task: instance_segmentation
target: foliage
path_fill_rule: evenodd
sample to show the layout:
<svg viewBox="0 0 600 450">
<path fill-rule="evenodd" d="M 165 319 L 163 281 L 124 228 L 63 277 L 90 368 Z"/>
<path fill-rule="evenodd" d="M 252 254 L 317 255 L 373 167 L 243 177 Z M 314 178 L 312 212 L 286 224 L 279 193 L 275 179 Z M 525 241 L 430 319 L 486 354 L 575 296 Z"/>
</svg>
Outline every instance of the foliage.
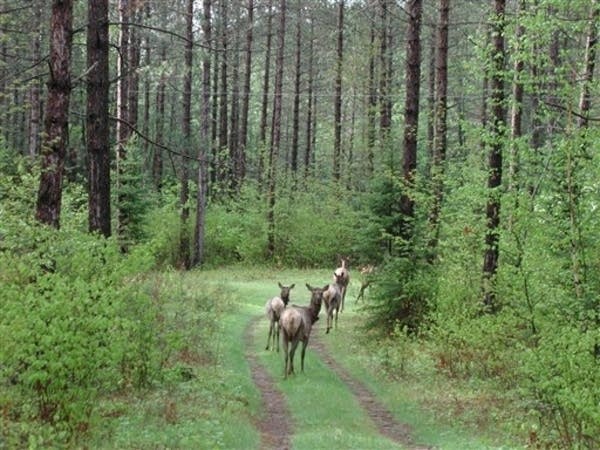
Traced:
<svg viewBox="0 0 600 450">
<path fill-rule="evenodd" d="M 140 387 L 150 383 L 157 377 L 161 359 L 153 330 L 157 314 L 156 306 L 140 287 L 138 277 L 153 266 L 153 258 L 141 247 L 124 257 L 115 241 L 88 234 L 78 226 L 85 222 L 80 191 L 65 189 L 63 208 L 64 217 L 72 216 L 59 231 L 40 225 L 22 207 L 21 200 L 32 196 L 29 175 L 10 177 L 2 176 L 3 196 L 2 225 L 0 229 L 0 303 L 3 313 L 0 319 L 0 336 L 3 344 L 0 348 L 0 383 L 3 387 L 1 400 L 5 408 L 3 418 L 3 438 L 9 445 L 37 447 L 64 445 L 88 429 L 99 396 L 131 386 Z"/>
</svg>

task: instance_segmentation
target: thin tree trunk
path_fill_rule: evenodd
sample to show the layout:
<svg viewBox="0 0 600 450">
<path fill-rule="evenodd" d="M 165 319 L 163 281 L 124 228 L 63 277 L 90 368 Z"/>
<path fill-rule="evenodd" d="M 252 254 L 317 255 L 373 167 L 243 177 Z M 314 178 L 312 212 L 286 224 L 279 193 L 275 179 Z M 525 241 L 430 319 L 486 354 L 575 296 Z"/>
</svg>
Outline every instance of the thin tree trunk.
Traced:
<svg viewBox="0 0 600 450">
<path fill-rule="evenodd" d="M 220 63 L 220 58 L 222 55 L 220 51 L 214 51 L 212 92 L 211 115 L 211 149 L 212 153 L 210 174 L 211 176 L 211 185 L 215 186 L 218 178 L 220 161 L 217 136 L 218 136 L 219 99 L 219 85 Z M 217 45 L 216 41 L 219 34 L 219 22 L 216 22 L 216 27 L 213 34 L 215 36 L 213 46 Z"/>
<path fill-rule="evenodd" d="M 227 33 L 229 28 L 227 13 L 228 7 L 227 0 L 221 0 L 220 4 L 221 28 L 221 68 L 220 72 L 221 82 L 219 96 L 219 119 L 218 148 L 219 152 L 224 152 L 228 147 L 228 133 L 229 117 L 228 98 L 229 86 L 228 82 L 229 76 L 229 37 Z M 226 170 L 227 164 L 221 165 L 219 177 L 222 180 L 226 180 L 228 175 Z"/>
<path fill-rule="evenodd" d="M 40 82 L 37 78 L 32 81 L 29 92 L 30 109 L 29 126 L 28 152 L 30 157 L 33 158 L 38 155 L 40 151 L 41 141 L 40 133 L 41 127 L 42 114 L 41 90 Z M 33 60 L 36 64 L 41 58 L 41 29 L 42 5 L 38 2 L 34 2 L 35 12 L 34 34 L 32 43 L 33 51 Z"/>
<path fill-rule="evenodd" d="M 205 221 L 208 187 L 208 163 L 207 159 L 212 145 L 211 136 L 211 88 L 210 84 L 211 56 L 210 52 L 206 50 L 203 54 L 202 61 L 202 98 L 200 124 L 200 144 L 197 181 L 198 188 L 197 201 L 197 208 L 193 260 L 193 266 L 204 264 L 205 232 Z M 212 29 L 211 26 L 211 0 L 203 0 L 202 36 L 204 47 L 208 49 L 211 48 Z"/>
<path fill-rule="evenodd" d="M 311 161 L 313 138 L 314 133 L 313 120 L 313 113 L 314 104 L 313 100 L 314 84 L 314 19 L 311 13 L 310 22 L 309 53 L 308 59 L 307 102 L 306 135 L 306 142 L 304 158 L 304 181 L 306 182 L 310 174 L 312 162 Z"/>
<path fill-rule="evenodd" d="M 489 74 L 491 95 L 490 97 L 492 118 L 491 129 L 491 141 L 489 145 L 488 174 L 488 188 L 489 194 L 486 211 L 487 223 L 485 242 L 486 246 L 483 265 L 484 297 L 483 303 L 486 310 L 490 312 L 496 311 L 499 306 L 496 301 L 495 284 L 495 277 L 498 267 L 499 248 L 500 198 L 499 188 L 502 181 L 502 151 L 506 126 L 504 86 L 505 53 L 504 44 L 505 12 L 505 0 L 494 0 L 494 10 L 492 40 L 492 52 L 490 56 L 491 73 Z"/>
<path fill-rule="evenodd" d="M 412 234 L 414 215 L 414 202 L 413 195 L 414 181 L 417 159 L 417 150 L 419 115 L 420 78 L 420 60 L 421 48 L 420 35 L 422 12 L 422 0 L 411 0 L 405 5 L 409 18 L 407 37 L 406 60 L 406 91 L 404 141 L 403 170 L 404 189 L 400 199 L 400 207 L 403 217 L 402 237 L 408 244 L 412 239 Z"/>
<path fill-rule="evenodd" d="M 280 0 L 280 21 L 278 33 L 278 45 L 276 57 L 275 77 L 274 84 L 273 117 L 272 124 L 272 138 L 270 147 L 269 168 L 268 205 L 267 224 L 268 222 L 268 232 L 267 253 L 270 260 L 274 259 L 276 247 L 275 242 L 275 216 L 277 166 L 280 147 L 281 133 L 282 97 L 285 39 L 286 7 L 286 0 Z"/>
<path fill-rule="evenodd" d="M 333 161 L 333 175 L 334 181 L 339 182 L 341 175 L 341 160 L 342 144 L 341 140 L 342 118 L 342 78 L 343 56 L 343 37 L 344 15 L 344 0 L 339 0 L 337 30 L 337 51 L 334 90 L 334 138 Z"/>
<path fill-rule="evenodd" d="M 183 142 L 181 180 L 180 203 L 181 210 L 180 217 L 179 262 L 181 268 L 188 270 L 191 266 L 190 243 L 188 230 L 189 212 L 189 206 L 188 202 L 189 198 L 189 168 L 192 142 L 191 137 L 191 99 L 192 77 L 193 49 L 193 0 L 187 0 L 186 15 L 186 36 L 184 56 L 185 64 L 184 80 L 182 104 L 183 113 L 182 120 L 182 126 Z"/>
<path fill-rule="evenodd" d="M 272 4 L 273 0 L 268 0 L 267 21 L 266 42 L 264 66 L 263 89 L 259 135 L 259 148 L 258 181 L 259 189 L 262 190 L 264 171 L 264 163 L 266 144 L 267 146 L 266 137 L 269 93 L 270 83 L 270 76 L 272 37 L 273 5 Z"/>
<path fill-rule="evenodd" d="M 432 230 L 432 236 L 429 244 L 431 253 L 430 258 L 434 258 L 434 254 L 437 246 L 439 233 L 439 219 L 443 197 L 447 140 L 447 100 L 448 78 L 448 44 L 450 0 L 440 0 L 439 7 L 440 11 L 436 49 L 435 78 L 436 83 L 435 106 L 435 118 L 433 154 L 433 162 L 431 176 L 434 186 L 433 206 L 429 217 Z"/>
<path fill-rule="evenodd" d="M 159 82 L 157 87 L 156 100 L 155 127 L 155 140 L 158 145 L 154 146 L 152 169 L 152 175 L 155 191 L 160 192 L 162 188 L 163 166 L 163 154 L 160 146 L 163 142 L 164 138 L 165 108 L 166 73 L 166 72 L 164 68 L 160 76 Z M 161 60 L 163 67 L 166 61 L 166 46 L 163 44 L 161 51 Z"/>
<path fill-rule="evenodd" d="M 142 129 L 145 136 L 150 136 L 150 101 L 151 79 L 151 74 L 147 70 L 144 77 L 144 96 L 143 119 L 143 127 Z M 150 36 L 147 34 L 143 40 L 144 56 L 144 63 L 146 68 L 151 67 L 152 60 L 151 55 L 151 45 Z M 150 158 L 150 142 L 147 140 L 143 140 L 143 154 L 145 158 Z M 146 3 L 144 10 L 145 10 L 145 17 L 147 21 L 151 18 L 151 7 L 150 3 Z M 146 163 L 149 159 L 145 159 Z"/>
<path fill-rule="evenodd" d="M 234 32 L 235 34 L 235 42 L 233 52 L 233 63 L 231 85 L 232 94 L 231 95 L 231 109 L 229 143 L 229 152 L 231 164 L 230 179 L 228 184 L 233 192 L 238 192 L 243 182 L 243 172 L 244 160 L 243 155 L 240 151 L 239 141 L 240 121 L 240 78 L 239 74 L 240 54 L 241 49 L 240 44 L 240 34 L 237 25 Z M 240 17 L 237 9 L 233 12 L 237 12 L 236 16 Z"/>
<path fill-rule="evenodd" d="M 128 21 L 130 16 L 129 13 L 130 7 L 129 0 L 119 0 L 120 35 L 119 36 L 119 54 L 117 62 L 117 72 L 118 76 L 117 91 L 117 122 L 116 126 L 117 142 L 117 188 L 118 192 L 117 205 L 118 210 L 117 215 L 117 234 L 122 252 L 127 252 L 129 244 L 127 235 L 130 221 L 129 212 L 126 205 L 127 201 L 125 174 L 125 163 L 127 156 L 126 146 L 131 134 L 131 130 L 127 124 L 129 121 L 129 83 L 130 77 L 128 76 L 129 64 L 128 59 L 130 55 L 129 48 L 130 37 Z"/>
<path fill-rule="evenodd" d="M 245 64 L 244 81 L 243 83 L 240 128 L 240 150 L 243 156 L 242 166 L 241 168 L 243 177 L 246 177 L 246 152 L 248 140 L 249 101 L 250 101 L 251 86 L 252 64 L 253 31 L 254 25 L 254 0 L 248 0 L 248 19 L 246 35 Z"/>
<path fill-rule="evenodd" d="M 44 124 L 45 134 L 42 146 L 41 173 L 37 198 L 36 218 L 41 222 L 59 229 L 62 195 L 62 184 L 66 151 L 68 144 L 68 120 L 71 86 L 70 70 L 71 60 L 73 12 L 73 0 L 55 0 L 52 5 L 52 13 L 50 34 L 50 76 L 48 81 L 47 108 Z"/>
<path fill-rule="evenodd" d="M 390 27 L 389 8 L 390 0 L 382 0 L 380 44 L 380 114 L 380 138 L 384 147 L 387 147 L 389 143 L 388 140 L 391 124 L 392 103 L 390 94 L 392 74 L 390 73 L 391 69 L 391 61 L 390 36 L 391 32 Z"/>
<path fill-rule="evenodd" d="M 88 186 L 89 194 L 88 205 L 89 231 L 94 232 L 99 232 L 106 237 L 111 236 L 110 187 L 110 152 L 109 141 L 110 137 L 109 118 L 109 47 L 108 0 L 97 0 L 89 3 L 88 12 L 87 53 L 87 62 L 89 73 L 87 79 L 87 124 L 86 129 L 88 160 Z"/>
<path fill-rule="evenodd" d="M 367 107 L 367 171 L 366 176 L 368 180 L 372 177 L 374 170 L 374 153 L 376 138 L 376 132 L 377 96 L 377 88 L 375 76 L 375 72 L 376 48 L 375 44 L 376 40 L 376 31 L 374 21 L 371 21 L 370 30 L 370 43 L 369 47 L 370 51 L 369 58 L 368 83 L 368 89 L 369 93 Z"/>
<path fill-rule="evenodd" d="M 570 230 L 571 253 L 573 282 L 576 296 L 582 298 L 587 269 L 584 255 L 584 245 L 582 241 L 582 234 L 579 205 L 581 190 L 576 177 L 577 173 L 578 157 L 570 148 L 567 157 L 567 172 L 566 177 Z M 592 0 L 590 8 L 589 28 L 587 37 L 584 63 L 583 80 L 579 102 L 579 114 L 577 124 L 580 129 L 587 129 L 589 122 L 589 114 L 591 107 L 591 95 L 590 88 L 593 82 L 596 55 L 598 19 L 600 15 L 600 10 L 596 0 Z"/>
<path fill-rule="evenodd" d="M 302 14 L 303 9 L 301 3 L 299 3 L 298 12 L 298 16 L 296 22 L 296 37 L 295 60 L 294 96 L 293 107 L 292 130 L 291 159 L 291 165 L 292 175 L 295 182 L 297 178 L 299 139 L 299 126 L 300 96 L 301 74 L 301 46 L 302 34 L 301 30 Z"/>
<path fill-rule="evenodd" d="M 522 125 L 523 109 L 524 87 L 522 79 L 524 67 L 524 62 L 522 57 L 519 53 L 521 41 L 526 33 L 520 17 L 524 12 L 526 8 L 526 0 L 520 0 L 518 6 L 516 36 L 517 56 L 514 63 L 514 76 L 512 90 L 512 97 L 511 124 L 510 128 L 511 136 L 508 189 L 515 195 L 515 201 L 518 201 L 519 185 L 518 175 L 519 165 L 519 140 L 522 135 Z M 512 223 L 512 218 L 508 220 Z"/>
</svg>

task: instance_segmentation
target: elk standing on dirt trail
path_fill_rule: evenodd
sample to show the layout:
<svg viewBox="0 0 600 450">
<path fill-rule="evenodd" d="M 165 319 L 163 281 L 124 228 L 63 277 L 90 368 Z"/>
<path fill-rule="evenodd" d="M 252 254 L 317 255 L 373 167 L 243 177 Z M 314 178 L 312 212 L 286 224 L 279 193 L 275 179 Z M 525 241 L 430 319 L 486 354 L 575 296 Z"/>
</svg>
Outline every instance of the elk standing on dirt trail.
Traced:
<svg viewBox="0 0 600 450">
<path fill-rule="evenodd" d="M 298 306 L 294 305 L 285 309 L 281 315 L 279 322 L 283 337 L 283 345 L 285 361 L 284 370 L 284 379 L 290 374 L 294 373 L 293 362 L 295 351 L 300 341 L 302 341 L 301 358 L 301 371 L 304 372 L 304 360 L 306 347 L 308 343 L 313 324 L 317 321 L 321 307 L 323 292 L 327 287 L 323 288 L 314 288 L 307 284 L 306 285 L 311 293 L 310 306 Z"/>
<path fill-rule="evenodd" d="M 271 350 L 275 350 L 275 340 L 277 343 L 277 352 L 279 352 L 279 337 L 280 333 L 279 320 L 282 313 L 289 302 L 290 291 L 294 288 L 295 284 L 293 284 L 287 287 L 278 282 L 278 286 L 280 287 L 280 295 L 272 298 L 266 303 L 265 311 L 270 323 L 267 345 L 265 350 L 268 350 L 272 340 Z"/>
<path fill-rule="evenodd" d="M 350 279 L 349 272 L 346 266 L 347 260 L 341 257 L 341 267 L 335 268 L 333 282 L 339 284 L 341 293 L 341 312 L 344 308 L 344 303 L 347 289 Z"/>
<path fill-rule="evenodd" d="M 335 282 L 327 286 L 323 294 L 323 303 L 324 303 L 327 315 L 327 322 L 326 333 L 327 335 L 332 327 L 333 317 L 334 310 L 335 312 L 335 327 L 337 328 L 338 315 L 342 301 L 342 287 L 340 283 L 341 275 L 334 273 Z"/>
</svg>

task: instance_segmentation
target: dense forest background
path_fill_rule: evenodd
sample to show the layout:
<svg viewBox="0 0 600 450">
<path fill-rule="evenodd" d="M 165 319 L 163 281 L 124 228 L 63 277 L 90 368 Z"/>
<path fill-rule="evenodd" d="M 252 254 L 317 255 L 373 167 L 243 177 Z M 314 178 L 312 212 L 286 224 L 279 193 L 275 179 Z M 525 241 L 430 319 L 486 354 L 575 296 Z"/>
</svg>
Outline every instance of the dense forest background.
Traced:
<svg viewBox="0 0 600 450">
<path fill-rule="evenodd" d="M 141 273 L 171 267 L 183 270 L 233 264 L 269 264 L 275 267 L 334 267 L 343 255 L 356 275 L 361 267 L 372 264 L 370 296 L 364 310 L 370 325 L 397 339 L 422 339 L 437 346 L 437 369 L 451 377 L 493 378 L 506 390 L 518 390 L 522 408 L 538 418 L 541 443 L 562 448 L 597 448 L 600 444 L 600 219 L 597 211 L 600 186 L 598 80 L 595 71 L 600 7 L 596 0 L 399 1 L 193 0 L 162 1 L 120 0 L 72 1 L 15 0 L 0 2 L 0 277 L 2 301 L 0 371 L 6 420 L 26 417 L 52 426 L 66 422 L 69 437 L 81 430 L 74 425 L 93 408 L 82 392 L 104 392 L 116 376 L 122 385 L 142 386 L 153 376 L 148 363 L 156 317 L 143 292 L 130 283 Z M 62 366 L 43 362 L 59 361 L 58 342 L 69 358 Z M 114 338 L 109 345 L 101 336 L 110 329 Z M 98 354 L 93 363 L 84 361 L 85 352 Z M 71 371 L 88 374 L 73 382 Z"/>
</svg>

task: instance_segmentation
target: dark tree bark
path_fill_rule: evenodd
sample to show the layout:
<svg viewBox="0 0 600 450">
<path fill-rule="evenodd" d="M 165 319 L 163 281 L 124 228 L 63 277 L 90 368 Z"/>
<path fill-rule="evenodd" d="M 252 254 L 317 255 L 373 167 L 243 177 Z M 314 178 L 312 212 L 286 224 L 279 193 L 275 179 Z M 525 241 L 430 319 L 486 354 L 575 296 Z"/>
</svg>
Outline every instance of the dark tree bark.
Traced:
<svg viewBox="0 0 600 450">
<path fill-rule="evenodd" d="M 430 215 L 430 223 L 432 227 L 432 234 L 430 242 L 430 248 L 432 252 L 431 259 L 437 246 L 439 230 L 439 219 L 443 197 L 444 185 L 444 180 L 447 144 L 447 100 L 448 78 L 448 44 L 449 22 L 450 0 L 440 0 L 439 6 L 440 12 L 437 35 L 435 73 L 436 92 L 435 97 L 435 120 L 432 170 L 431 174 L 434 188 L 433 206 Z"/>
<path fill-rule="evenodd" d="M 412 238 L 412 223 L 414 219 L 414 201 L 413 196 L 414 178 L 417 160 L 417 149 L 419 114 L 420 77 L 420 60 L 421 48 L 420 35 L 422 12 L 422 0 L 411 0 L 405 5 L 409 18 L 407 37 L 406 60 L 406 90 L 405 113 L 403 168 L 404 189 L 400 199 L 400 209 L 403 216 L 402 237 L 408 243 Z"/>
<path fill-rule="evenodd" d="M 157 85 L 156 100 L 155 127 L 155 140 L 158 145 L 154 145 L 152 168 L 152 176 L 154 187 L 157 192 L 160 192 L 162 188 L 163 166 L 163 155 L 161 145 L 163 144 L 164 136 L 165 110 L 166 74 L 164 68 Z M 161 61 L 164 66 L 166 59 L 166 46 L 163 44 L 161 51 Z"/>
<path fill-rule="evenodd" d="M 68 144 L 68 120 L 71 86 L 71 77 L 70 73 L 72 41 L 73 5 L 73 0 L 54 0 L 52 6 L 52 13 L 50 33 L 50 76 L 48 81 L 47 108 L 44 123 L 45 136 L 42 145 L 41 173 L 36 208 L 36 218 L 41 222 L 59 229 L 62 195 L 62 184 L 66 151 Z"/>
<path fill-rule="evenodd" d="M 205 232 L 205 221 L 208 187 L 208 164 L 207 160 L 212 145 L 211 136 L 211 88 L 210 83 L 211 61 L 211 52 L 205 51 L 202 58 L 202 98 L 200 124 L 200 144 L 197 179 L 198 190 L 197 199 L 197 208 L 195 232 L 193 259 L 193 266 L 204 264 Z M 204 48 L 210 48 L 212 36 L 211 19 L 211 0 L 203 0 L 202 36 Z"/>
<path fill-rule="evenodd" d="M 259 189 L 262 191 L 264 164 L 265 149 L 267 144 L 266 137 L 267 128 L 268 106 L 270 82 L 270 76 L 272 37 L 272 31 L 273 11 L 272 0 L 268 0 L 266 41 L 265 50 L 264 69 L 262 97 L 259 136 L 259 151 L 258 174 L 258 179 Z"/>
<path fill-rule="evenodd" d="M 109 118 L 109 51 L 108 0 L 89 1 L 88 10 L 87 53 L 87 63 L 89 72 L 87 80 L 87 117 L 86 132 L 88 159 L 88 186 L 89 192 L 88 207 L 89 231 L 94 232 L 99 232 L 106 237 L 111 236 L 110 183 L 110 154 L 109 141 L 110 137 Z"/>
<path fill-rule="evenodd" d="M 304 158 L 304 179 L 307 180 L 311 170 L 311 159 L 313 144 L 314 126 L 313 128 L 314 102 L 314 66 L 314 19 L 311 13 L 310 20 L 310 26 L 309 49 L 308 62 L 307 101 L 306 136 L 306 142 Z"/>
<path fill-rule="evenodd" d="M 188 230 L 189 212 L 189 206 L 188 202 L 189 198 L 189 168 L 192 142 L 191 137 L 191 101 L 193 50 L 193 0 L 187 0 L 186 11 L 186 22 L 185 34 L 186 38 L 184 55 L 185 65 L 182 105 L 183 112 L 182 121 L 183 146 L 182 153 L 180 204 L 181 209 L 180 218 L 179 261 L 180 267 L 187 270 L 191 267 L 190 242 Z"/>
<path fill-rule="evenodd" d="M 367 155 L 367 171 L 366 175 L 369 180 L 374 172 L 374 153 L 377 131 L 376 133 L 377 105 L 378 100 L 377 93 L 377 87 L 375 74 L 376 58 L 376 33 L 375 22 L 371 20 L 370 29 L 370 43 L 369 47 L 370 51 L 369 58 L 368 81 L 368 91 L 369 91 L 367 107 L 367 129 L 366 133 Z"/>
<path fill-rule="evenodd" d="M 276 247 L 275 242 L 275 220 L 276 186 L 277 168 L 281 137 L 282 92 L 285 42 L 286 6 L 286 0 L 280 0 L 280 21 L 278 33 L 278 44 L 276 58 L 273 107 L 272 134 L 269 157 L 269 170 L 268 203 L 267 223 L 268 221 L 268 232 L 267 253 L 270 260 L 274 259 Z"/>
<path fill-rule="evenodd" d="M 138 27 L 132 26 L 130 29 L 130 43 L 128 47 L 129 51 L 127 77 L 128 75 L 128 90 L 127 94 L 128 100 L 128 121 L 132 127 L 137 128 L 138 124 L 139 102 L 139 81 L 140 53 L 141 41 Z M 139 10 L 140 0 L 130 0 L 131 4 L 130 15 L 130 19 L 134 24 L 141 22 L 141 11 Z"/>
<path fill-rule="evenodd" d="M 336 182 L 340 181 L 341 173 L 341 162 L 342 144 L 341 140 L 342 118 L 342 78 L 343 56 L 343 37 L 344 15 L 344 0 L 339 0 L 338 10 L 337 33 L 337 51 L 334 90 L 334 138 L 333 161 L 333 177 Z"/>
<path fill-rule="evenodd" d="M 239 67 L 240 63 L 241 41 L 239 27 L 235 26 L 234 35 L 234 45 L 232 58 L 231 99 L 231 107 L 229 137 L 230 176 L 229 184 L 232 193 L 238 192 L 243 182 L 245 159 L 243 154 L 240 150 L 239 142 L 240 120 L 240 74 Z M 239 18 L 239 10 L 237 7 L 234 11 Z"/>
<path fill-rule="evenodd" d="M 505 54 L 504 43 L 505 13 L 505 0 L 494 0 L 494 6 L 492 40 L 492 49 L 490 57 L 490 64 L 491 72 L 488 76 L 490 81 L 490 94 L 491 122 L 490 126 L 491 140 L 488 146 L 489 150 L 488 163 L 488 187 L 489 195 L 486 208 L 487 226 L 485 241 L 486 246 L 483 265 L 484 295 L 483 305 L 487 311 L 494 312 L 498 308 L 495 291 L 495 277 L 498 267 L 499 248 L 500 200 L 499 188 L 502 181 L 502 151 L 506 126 L 504 84 Z"/>
<path fill-rule="evenodd" d="M 245 68 L 241 102 L 240 135 L 240 150 L 244 156 L 242 168 L 244 178 L 246 174 L 246 151 L 248 139 L 248 131 L 249 105 L 251 89 L 252 61 L 253 34 L 254 22 L 254 0 L 248 0 L 248 20 L 246 34 L 245 63 Z"/>
<path fill-rule="evenodd" d="M 389 8 L 391 3 L 390 0 L 381 0 L 381 19 L 380 42 L 380 132 L 380 137 L 384 146 L 388 146 L 388 139 L 391 125 L 392 115 L 392 103 L 391 92 L 392 70 L 391 39 L 391 23 Z"/>
<path fill-rule="evenodd" d="M 292 130 L 291 159 L 291 168 L 294 181 L 297 179 L 298 161 L 299 137 L 300 94 L 301 76 L 301 52 L 302 30 L 301 26 L 302 16 L 302 6 L 299 2 L 298 13 L 296 23 L 296 37 L 295 60 L 294 94 L 293 107 Z"/>
<path fill-rule="evenodd" d="M 222 56 L 222 52 L 218 51 L 213 51 L 214 55 L 212 77 L 212 91 L 211 114 L 211 146 L 212 156 L 210 160 L 211 169 L 210 170 L 211 181 L 210 185 L 212 186 L 216 185 L 219 172 L 219 165 L 220 161 L 217 135 L 218 137 L 219 120 L 219 85 L 220 63 L 220 59 Z M 216 41 L 219 34 L 219 22 L 216 21 L 213 35 L 214 37 L 212 47 L 216 47 Z"/>
<path fill-rule="evenodd" d="M 228 31 L 229 27 L 227 14 L 228 10 L 227 0 L 221 0 L 220 5 L 221 36 L 220 37 L 221 52 L 220 63 L 219 117 L 218 149 L 220 153 L 228 148 L 228 131 L 229 117 L 228 98 L 229 86 L 228 82 L 229 64 L 229 53 L 228 49 L 229 45 L 229 40 Z M 226 164 L 220 164 L 220 172 L 218 175 L 219 180 L 222 181 L 226 179 Z"/>
</svg>

